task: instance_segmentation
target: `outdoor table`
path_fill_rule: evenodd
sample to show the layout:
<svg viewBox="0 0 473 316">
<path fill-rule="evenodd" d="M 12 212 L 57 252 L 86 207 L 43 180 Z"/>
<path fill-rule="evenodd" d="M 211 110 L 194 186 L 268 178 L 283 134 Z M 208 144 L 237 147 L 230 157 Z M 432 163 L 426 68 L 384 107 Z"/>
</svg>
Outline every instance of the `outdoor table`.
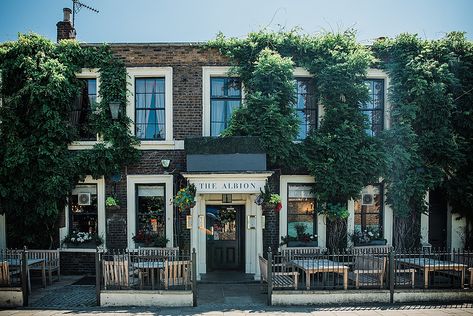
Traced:
<svg viewBox="0 0 473 316">
<path fill-rule="evenodd" d="M 28 288 L 31 293 L 31 291 L 30 268 L 36 265 L 41 264 L 42 272 L 42 283 L 43 287 L 46 287 L 46 263 L 44 259 L 27 259 L 27 268 Z M 9 264 L 9 266 L 13 267 L 17 267 L 21 269 L 21 259 L 17 258 L 10 258 L 6 260 Z"/>
<path fill-rule="evenodd" d="M 141 262 L 137 262 L 133 263 L 133 267 L 136 268 L 140 270 L 145 270 L 149 269 L 151 273 L 151 278 L 152 288 L 153 290 L 155 286 L 154 277 L 154 272 L 155 270 L 164 269 L 164 262 L 162 261 L 143 261 Z M 159 277 L 159 273 L 158 271 L 158 275 Z"/>
<path fill-rule="evenodd" d="M 429 280 L 429 272 L 438 271 L 440 270 L 445 271 L 461 271 L 461 285 L 464 281 L 466 265 L 454 262 L 440 260 L 421 257 L 416 257 L 414 258 L 404 258 L 396 260 L 401 264 L 424 270 L 424 288 L 428 288 Z"/>
<path fill-rule="evenodd" d="M 303 270 L 306 274 L 306 287 L 308 291 L 310 288 L 310 275 L 317 273 L 327 273 L 332 272 L 339 273 L 343 273 L 343 282 L 344 290 L 347 290 L 348 284 L 348 271 L 349 267 L 337 262 L 326 259 L 303 259 L 299 260 L 293 260 L 289 263 Z"/>
</svg>

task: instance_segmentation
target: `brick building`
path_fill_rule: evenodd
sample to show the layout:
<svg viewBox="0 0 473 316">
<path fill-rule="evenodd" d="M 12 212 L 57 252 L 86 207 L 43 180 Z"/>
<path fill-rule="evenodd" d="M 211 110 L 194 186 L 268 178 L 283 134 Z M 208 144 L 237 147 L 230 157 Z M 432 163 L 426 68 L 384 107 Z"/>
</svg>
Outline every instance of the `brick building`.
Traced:
<svg viewBox="0 0 473 316">
<path fill-rule="evenodd" d="M 287 246 L 326 246 L 326 230 L 325 219 L 315 213 L 315 201 L 311 189 L 314 178 L 305 174 L 286 174 L 280 171 L 267 170 L 265 154 L 257 149 L 243 152 L 237 150 L 212 148 L 206 151 L 195 150 L 196 145 L 204 137 L 218 136 L 227 126 L 232 111 L 241 105 L 244 94 L 239 79 L 229 75 L 230 61 L 214 50 L 204 49 L 197 43 L 143 43 L 139 44 L 111 44 L 112 52 L 126 63 L 130 93 L 125 110 L 133 122 L 131 130 L 141 141 L 139 148 L 142 154 L 139 162 L 125 167 L 120 174 L 110 179 L 89 177 L 72 192 L 71 202 L 60 218 L 60 239 L 64 238 L 70 231 L 93 231 L 104 237 L 106 248 L 136 248 L 140 246 L 132 239 L 144 229 L 150 229 L 167 239 L 167 246 L 178 246 L 184 250 L 197 249 L 198 275 L 214 270 L 234 269 L 260 277 L 256 259 L 269 247 L 277 249 L 283 237 L 291 236 L 293 240 Z M 393 240 L 392 211 L 385 203 L 382 184 L 374 184 L 364 188 L 361 201 L 349 201 L 348 235 L 365 230 L 377 234 L 391 245 Z M 370 69 L 366 82 L 371 92 L 371 101 L 363 109 L 371 119 L 370 133 L 375 134 L 390 127 L 387 94 L 390 79 L 382 71 Z M 315 103 L 310 93 L 311 74 L 297 67 L 294 71 L 298 100 L 296 109 L 301 120 L 299 139 L 304 139 L 311 128 L 317 128 L 324 111 L 322 106 Z M 95 250 L 91 249 L 63 249 L 62 262 L 65 270 L 75 271 L 79 265 L 84 272 L 93 270 L 93 254 Z M 179 187 L 186 181 L 196 184 L 196 205 L 189 215 L 178 213 L 171 201 Z M 440 234 L 429 235 L 429 218 L 426 214 L 421 220 L 422 242 L 448 241 L 445 246 L 460 246 L 456 225 L 450 225 Z M 254 202 L 267 180 L 281 196 L 283 207 L 279 213 L 264 209 Z M 76 76 L 84 82 L 83 98 L 92 102 L 100 100 L 99 81 L 98 69 L 84 69 Z M 58 23 L 58 40 L 76 37 L 70 21 L 70 11 L 65 10 L 64 20 Z M 69 146 L 70 150 L 90 149 L 98 140 L 97 135 L 85 135 Z M 452 214 L 446 212 L 445 201 L 438 201 L 438 210 L 435 216 L 442 222 L 452 222 Z M 105 209 L 105 199 L 112 194 L 118 196 L 121 207 L 117 209 Z M 80 125 L 81 116 L 79 112 L 76 119 Z"/>
</svg>

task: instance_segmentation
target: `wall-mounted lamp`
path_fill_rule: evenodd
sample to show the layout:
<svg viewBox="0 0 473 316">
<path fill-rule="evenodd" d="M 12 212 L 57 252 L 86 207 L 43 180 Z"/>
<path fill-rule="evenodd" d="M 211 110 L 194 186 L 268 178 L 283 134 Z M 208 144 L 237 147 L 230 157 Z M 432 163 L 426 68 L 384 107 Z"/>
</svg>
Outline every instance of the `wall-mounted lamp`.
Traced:
<svg viewBox="0 0 473 316">
<path fill-rule="evenodd" d="M 109 106 L 111 114 L 113 120 L 117 120 L 119 115 L 120 109 L 121 111 L 120 102 L 118 101 L 111 101 L 109 104 Z"/>
<path fill-rule="evenodd" d="M 232 194 L 222 194 L 222 203 L 232 203 Z"/>
<path fill-rule="evenodd" d="M 162 167 L 166 169 L 169 168 L 171 160 L 167 159 L 162 159 L 161 162 Z"/>
</svg>

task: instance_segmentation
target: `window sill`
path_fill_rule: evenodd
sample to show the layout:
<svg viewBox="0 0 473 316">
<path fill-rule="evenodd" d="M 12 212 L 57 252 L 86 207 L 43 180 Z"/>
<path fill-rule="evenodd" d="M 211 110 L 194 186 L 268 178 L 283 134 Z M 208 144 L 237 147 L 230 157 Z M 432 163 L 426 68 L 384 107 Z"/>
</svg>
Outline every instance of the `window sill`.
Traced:
<svg viewBox="0 0 473 316">
<path fill-rule="evenodd" d="M 96 249 L 94 248 L 59 248 L 59 251 L 62 252 L 69 252 L 86 253 L 95 253 L 96 251 Z"/>
<path fill-rule="evenodd" d="M 142 150 L 173 150 L 184 149 L 184 141 L 182 140 L 170 140 L 156 141 L 144 140 L 139 143 L 141 144 L 136 147 L 136 148 Z"/>
<path fill-rule="evenodd" d="M 104 142 L 94 141 L 76 141 L 68 145 L 68 149 L 71 150 L 81 150 L 92 149 L 94 145 L 101 143 L 103 143 Z"/>
</svg>

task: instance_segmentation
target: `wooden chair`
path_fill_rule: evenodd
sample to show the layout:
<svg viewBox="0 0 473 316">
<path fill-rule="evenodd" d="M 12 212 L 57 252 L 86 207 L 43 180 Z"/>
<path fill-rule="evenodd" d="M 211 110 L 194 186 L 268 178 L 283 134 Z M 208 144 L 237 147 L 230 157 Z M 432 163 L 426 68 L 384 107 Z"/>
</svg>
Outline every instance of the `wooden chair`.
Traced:
<svg viewBox="0 0 473 316">
<path fill-rule="evenodd" d="M 389 253 L 389 252 L 392 248 L 392 246 L 388 245 L 371 245 L 369 246 L 356 246 L 352 248 L 352 251 L 354 255 L 373 254 L 380 254 L 384 255 Z"/>
<path fill-rule="evenodd" d="M 146 262 L 150 263 L 150 268 L 141 268 L 136 271 L 138 273 L 138 277 L 140 284 L 141 290 L 146 280 L 152 282 L 151 278 L 153 277 L 155 268 L 151 267 L 158 262 L 163 262 L 164 267 L 164 261 L 169 260 L 177 260 L 179 256 L 179 247 L 168 248 L 160 247 L 143 247 L 138 249 L 138 261 L 142 263 L 146 266 Z M 163 271 L 161 269 L 160 275 L 161 279 L 164 279 Z"/>
<path fill-rule="evenodd" d="M 190 284 L 191 278 L 190 279 L 191 271 L 191 261 L 164 261 L 164 286 L 166 290 L 171 286 L 175 286 L 184 285 L 186 290 Z"/>
<path fill-rule="evenodd" d="M 354 271 L 348 273 L 348 278 L 355 282 L 355 286 L 358 290 L 359 287 L 364 285 L 369 286 L 378 285 L 382 290 L 383 283 L 386 267 L 386 257 L 378 257 L 370 255 L 356 255 L 355 258 Z"/>
<path fill-rule="evenodd" d="M 48 273 L 49 284 L 52 284 L 53 273 L 55 272 L 57 276 L 57 280 L 60 281 L 60 254 L 59 249 L 53 250 L 34 250 L 29 249 L 28 252 L 28 259 L 41 259 L 45 260 L 45 268 L 47 275 Z M 29 269 L 32 270 L 41 271 L 41 266 L 33 266 Z"/>
<path fill-rule="evenodd" d="M 298 285 L 298 272 L 294 271 L 287 271 L 283 272 L 272 272 L 272 281 L 273 287 L 278 288 L 292 288 L 297 289 Z M 266 259 L 259 255 L 259 262 L 261 277 L 261 283 L 267 282 L 268 270 L 268 264 Z"/>
<path fill-rule="evenodd" d="M 129 287 L 129 266 L 128 259 L 124 256 L 117 256 L 112 260 L 103 260 L 103 265 L 104 289 L 107 289 L 107 286 L 120 287 L 118 288 L 125 287 Z"/>
<path fill-rule="evenodd" d="M 0 262 L 0 285 L 5 286 L 10 286 L 11 284 L 10 276 L 9 265 L 7 261 L 2 261 L 4 262 Z"/>
</svg>

